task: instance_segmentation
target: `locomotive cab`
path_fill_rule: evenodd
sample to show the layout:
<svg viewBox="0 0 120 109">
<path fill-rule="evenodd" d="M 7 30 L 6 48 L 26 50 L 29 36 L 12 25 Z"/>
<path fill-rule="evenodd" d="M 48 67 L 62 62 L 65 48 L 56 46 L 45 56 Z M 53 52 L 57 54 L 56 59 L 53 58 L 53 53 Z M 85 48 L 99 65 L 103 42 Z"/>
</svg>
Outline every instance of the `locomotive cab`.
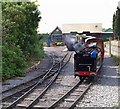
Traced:
<svg viewBox="0 0 120 109">
<path fill-rule="evenodd" d="M 94 38 L 89 38 L 91 39 L 87 39 L 85 43 L 85 47 L 81 50 L 76 52 L 74 55 L 74 73 L 75 77 L 77 76 L 81 77 L 79 78 L 81 79 L 85 77 L 92 77 L 96 75 L 97 75 L 97 73 L 103 62 L 104 54 L 104 48 L 103 41 L 102 39 Z"/>
</svg>

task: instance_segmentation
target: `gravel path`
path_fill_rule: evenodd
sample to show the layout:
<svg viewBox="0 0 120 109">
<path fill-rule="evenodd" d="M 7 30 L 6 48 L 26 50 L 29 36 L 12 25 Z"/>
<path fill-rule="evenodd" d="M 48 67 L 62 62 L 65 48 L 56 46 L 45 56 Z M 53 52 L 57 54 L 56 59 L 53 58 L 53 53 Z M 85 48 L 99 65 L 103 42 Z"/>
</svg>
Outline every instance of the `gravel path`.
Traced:
<svg viewBox="0 0 120 109">
<path fill-rule="evenodd" d="M 118 66 L 116 66 L 112 59 L 111 59 L 107 53 L 106 52 L 105 57 L 104 63 L 99 73 L 97 81 L 95 83 L 90 89 L 83 99 L 82 102 L 81 102 L 76 106 L 79 107 L 114 107 L 118 106 L 119 96 L 119 90 L 118 90 L 120 86 L 119 82 L 120 78 L 120 74 L 118 74 Z"/>
</svg>

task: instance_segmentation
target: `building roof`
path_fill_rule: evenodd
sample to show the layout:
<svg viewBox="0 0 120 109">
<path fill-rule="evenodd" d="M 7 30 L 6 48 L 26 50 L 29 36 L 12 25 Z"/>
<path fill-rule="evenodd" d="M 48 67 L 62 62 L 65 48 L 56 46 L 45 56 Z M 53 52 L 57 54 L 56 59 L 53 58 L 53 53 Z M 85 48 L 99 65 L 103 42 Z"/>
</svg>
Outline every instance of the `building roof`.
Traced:
<svg viewBox="0 0 120 109">
<path fill-rule="evenodd" d="M 105 32 L 113 32 L 113 29 L 111 28 L 109 28 L 104 31 Z"/>
<path fill-rule="evenodd" d="M 51 35 L 55 35 L 62 34 L 62 30 L 57 26 L 51 33 Z"/>
<path fill-rule="evenodd" d="M 90 33 L 94 33 L 95 32 L 99 33 L 102 32 L 102 23 L 82 23 L 78 24 L 64 24 L 62 25 L 62 29 L 63 33 L 70 33 L 72 31 L 79 32 L 77 33 L 82 33 L 84 31 L 90 31 Z"/>
</svg>

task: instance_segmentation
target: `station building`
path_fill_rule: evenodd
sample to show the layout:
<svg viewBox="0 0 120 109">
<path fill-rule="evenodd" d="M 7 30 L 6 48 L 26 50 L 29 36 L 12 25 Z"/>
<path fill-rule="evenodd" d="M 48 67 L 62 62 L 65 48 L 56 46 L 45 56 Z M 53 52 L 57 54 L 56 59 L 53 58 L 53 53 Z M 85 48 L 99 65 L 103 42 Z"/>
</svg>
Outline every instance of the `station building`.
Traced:
<svg viewBox="0 0 120 109">
<path fill-rule="evenodd" d="M 102 23 L 81 23 L 79 24 L 63 24 L 62 27 L 63 28 L 61 28 L 57 26 L 51 33 L 49 37 L 51 43 L 55 43 L 62 42 L 64 43 L 64 39 L 65 35 L 70 34 L 76 35 L 77 34 L 81 35 L 82 34 L 86 34 L 88 36 L 92 36 L 105 39 L 105 40 L 107 39 L 108 41 L 109 37 L 113 37 L 114 36 L 111 28 L 107 29 L 109 30 L 103 31 L 101 30 L 103 30 L 102 25 Z"/>
<path fill-rule="evenodd" d="M 62 27 L 62 32 L 65 33 L 75 32 L 79 33 L 83 33 L 85 31 L 89 31 L 91 33 L 101 33 L 102 31 L 102 23 L 82 23 L 78 24 L 63 24 Z"/>
<path fill-rule="evenodd" d="M 78 24 L 63 24 L 62 27 L 62 32 L 65 34 L 71 33 L 72 34 L 76 34 L 76 33 L 80 34 L 84 34 L 85 33 L 88 37 L 88 35 L 102 38 L 106 40 L 107 38 L 107 41 L 110 37 L 114 37 L 113 30 L 110 28 L 106 29 L 108 30 L 103 31 L 102 24 L 103 23 L 80 23 Z"/>
</svg>

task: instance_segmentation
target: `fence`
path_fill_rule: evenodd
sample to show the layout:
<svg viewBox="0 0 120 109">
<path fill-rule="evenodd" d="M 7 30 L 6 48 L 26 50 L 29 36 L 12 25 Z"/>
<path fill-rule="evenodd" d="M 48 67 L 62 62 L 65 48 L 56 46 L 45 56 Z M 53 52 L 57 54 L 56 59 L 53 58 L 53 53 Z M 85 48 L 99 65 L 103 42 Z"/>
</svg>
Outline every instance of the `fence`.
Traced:
<svg viewBox="0 0 120 109">
<path fill-rule="evenodd" d="M 110 55 L 114 55 L 115 56 L 120 57 L 120 41 L 115 40 L 111 40 L 110 38 L 109 43 L 106 44 L 106 50 Z"/>
</svg>

